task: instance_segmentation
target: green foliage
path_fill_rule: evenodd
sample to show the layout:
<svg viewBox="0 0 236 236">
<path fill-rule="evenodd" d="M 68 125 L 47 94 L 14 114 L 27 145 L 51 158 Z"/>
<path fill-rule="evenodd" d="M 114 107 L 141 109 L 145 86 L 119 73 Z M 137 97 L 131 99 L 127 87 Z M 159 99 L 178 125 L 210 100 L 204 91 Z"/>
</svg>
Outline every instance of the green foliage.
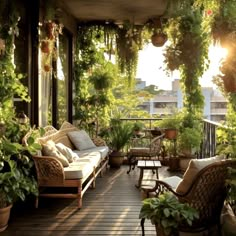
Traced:
<svg viewBox="0 0 236 236">
<path fill-rule="evenodd" d="M 142 122 L 138 122 L 138 121 L 134 123 L 133 126 L 133 131 L 141 131 L 144 127 L 144 123 Z"/>
<path fill-rule="evenodd" d="M 112 120 L 110 126 L 111 128 L 108 135 L 109 143 L 110 148 L 114 151 L 121 151 L 128 143 L 133 134 L 133 125 L 129 123 L 125 123 L 119 120 Z"/>
<path fill-rule="evenodd" d="M 196 114 L 187 112 L 187 110 L 184 110 L 181 114 L 179 118 L 181 122 L 180 121 L 179 133 L 177 139 L 177 143 L 179 151 L 188 150 L 192 151 L 193 150 L 197 151 L 200 149 L 200 145 L 202 140 L 202 133 L 203 133 L 202 129 L 201 116 Z"/>
<path fill-rule="evenodd" d="M 200 217 L 197 211 L 186 203 L 180 203 L 176 197 L 172 194 L 168 192 L 164 192 L 166 193 L 159 195 L 159 197 L 153 198 L 148 198 L 143 200 L 143 204 L 139 214 L 139 218 L 143 218 L 150 219 L 153 224 L 157 224 L 163 227 L 164 231 L 166 235 L 171 235 L 177 231 L 179 225 L 186 223 L 191 226 L 193 221 Z"/>
<path fill-rule="evenodd" d="M 19 199 L 24 201 L 27 195 L 32 194 L 37 195 L 38 193 L 37 183 L 34 176 L 33 171 L 34 164 L 31 155 L 35 155 L 37 151 L 41 149 L 41 146 L 35 142 L 36 137 L 42 134 L 42 130 L 37 130 L 33 129 L 30 136 L 28 137 L 28 141 L 27 146 L 20 144 L 22 143 L 11 141 L 10 137 L 2 136 L 0 139 L 0 208 L 7 206 L 12 203 L 13 203 Z"/>
<path fill-rule="evenodd" d="M 17 95 L 23 100 L 30 101 L 27 89 L 21 82 L 24 76 L 15 72 L 15 66 L 13 62 L 14 52 L 14 37 L 18 36 L 18 27 L 17 27 L 19 19 L 20 19 L 17 13 L 13 11 L 7 16 L 7 18 L 0 22 L 0 38 L 5 41 L 5 53 L 0 55 L 0 101 L 1 101 L 0 106 L 0 119 L 4 121 L 8 120 L 8 113 L 11 112 L 13 105 L 13 97 Z M 4 21 L 8 20 L 8 22 Z"/>
<path fill-rule="evenodd" d="M 132 81 L 135 77 L 137 68 L 138 58 L 138 52 L 142 47 L 143 42 L 142 39 L 142 26 L 134 25 L 127 21 L 127 22 L 124 23 L 122 27 L 118 27 L 117 30 L 116 45 L 117 55 L 118 65 L 121 72 L 122 73 L 123 73 L 127 76 L 129 81 Z"/>
<path fill-rule="evenodd" d="M 232 106 L 228 105 L 228 110 L 226 118 L 226 122 L 217 130 L 217 141 L 218 139 L 217 148 L 217 152 L 231 158 L 236 158 L 236 117 L 235 112 L 232 108 Z"/>
<path fill-rule="evenodd" d="M 177 114 L 173 115 L 169 117 L 166 117 L 155 123 L 155 126 L 165 129 L 165 128 L 168 129 L 179 129 L 180 125 L 180 120 Z"/>
<path fill-rule="evenodd" d="M 184 95 L 184 106 L 191 112 L 201 111 L 204 104 L 203 97 L 201 93 L 201 88 L 199 84 L 199 79 L 203 74 L 207 67 L 208 52 L 209 40 L 208 35 L 203 23 L 202 12 L 198 9 L 188 5 L 187 3 L 185 10 L 183 6 L 181 11 L 176 13 L 177 16 L 170 18 L 166 29 L 169 39 L 171 43 L 166 49 L 164 54 L 166 59 L 165 60 L 168 69 L 172 71 L 176 69 L 179 69 L 181 73 L 181 82 L 182 88 Z"/>
</svg>

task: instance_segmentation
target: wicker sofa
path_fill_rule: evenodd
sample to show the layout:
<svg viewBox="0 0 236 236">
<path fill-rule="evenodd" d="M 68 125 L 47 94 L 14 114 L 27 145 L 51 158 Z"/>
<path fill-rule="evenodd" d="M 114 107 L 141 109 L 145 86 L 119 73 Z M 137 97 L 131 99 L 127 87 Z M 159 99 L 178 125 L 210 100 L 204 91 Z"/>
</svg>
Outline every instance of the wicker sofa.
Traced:
<svg viewBox="0 0 236 236">
<path fill-rule="evenodd" d="M 90 187 L 95 188 L 96 177 L 101 174 L 103 169 L 106 168 L 108 161 L 107 154 L 108 156 L 108 148 L 103 140 L 99 138 L 93 139 L 93 146 L 86 149 L 80 150 L 76 149 L 77 143 L 71 143 L 70 134 L 81 132 L 77 128 L 68 122 L 64 122 L 60 129 L 57 130 L 51 126 L 44 127 L 46 132 L 44 136 L 38 139 L 38 142 L 43 146 L 42 153 L 33 157 L 35 163 L 37 174 L 37 178 L 39 190 L 39 195 L 36 200 L 36 209 L 38 206 L 39 197 L 72 198 L 78 198 L 78 208 L 82 208 L 82 198 L 86 190 Z M 58 152 L 54 156 L 54 152 L 50 155 L 45 154 L 43 149 L 48 148 L 47 144 L 53 142 L 55 146 L 59 144 L 65 147 L 67 151 L 69 150 L 73 157 L 77 156 L 68 163 L 63 163 L 57 156 Z M 62 187 L 68 187 L 67 190 L 74 189 L 77 191 L 57 192 L 52 190 L 57 190 Z M 81 141 L 87 141 L 82 137 Z M 50 192 L 46 191 L 50 189 Z M 68 188 L 69 187 L 75 187 L 73 188 Z"/>
</svg>

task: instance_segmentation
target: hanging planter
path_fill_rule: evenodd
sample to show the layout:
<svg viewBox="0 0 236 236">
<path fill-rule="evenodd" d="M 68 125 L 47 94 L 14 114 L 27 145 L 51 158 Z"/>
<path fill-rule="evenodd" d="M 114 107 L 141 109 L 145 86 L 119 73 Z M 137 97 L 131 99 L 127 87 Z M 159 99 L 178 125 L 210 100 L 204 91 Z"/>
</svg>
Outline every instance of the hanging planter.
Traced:
<svg viewBox="0 0 236 236">
<path fill-rule="evenodd" d="M 167 35 L 162 32 L 158 33 L 154 33 L 151 38 L 151 39 L 153 46 L 157 47 L 161 47 L 166 43 L 167 39 Z"/>
<path fill-rule="evenodd" d="M 233 75 L 232 78 L 224 77 L 223 80 L 224 88 L 225 92 L 231 93 L 236 92 L 236 77 L 235 79 Z"/>
</svg>

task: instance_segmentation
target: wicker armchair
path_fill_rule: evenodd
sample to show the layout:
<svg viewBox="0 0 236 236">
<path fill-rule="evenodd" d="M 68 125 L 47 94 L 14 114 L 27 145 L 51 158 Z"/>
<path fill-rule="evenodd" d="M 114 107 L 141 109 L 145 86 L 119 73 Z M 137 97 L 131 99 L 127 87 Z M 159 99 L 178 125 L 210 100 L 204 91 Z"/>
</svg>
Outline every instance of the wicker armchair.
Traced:
<svg viewBox="0 0 236 236">
<path fill-rule="evenodd" d="M 130 148 L 129 154 L 128 155 L 128 159 L 129 169 L 127 172 L 128 175 L 132 168 L 133 169 L 134 169 L 136 164 L 137 164 L 138 159 L 145 159 L 158 158 L 160 154 L 162 146 L 162 142 L 165 135 L 166 134 L 162 134 L 152 139 L 149 146 L 147 147 L 136 147 Z"/>
<path fill-rule="evenodd" d="M 144 197 L 152 197 L 157 196 L 162 193 L 166 191 L 170 191 L 178 198 L 180 202 L 186 202 L 199 211 L 199 219 L 194 221 L 192 226 L 182 225 L 180 227 L 180 231 L 185 232 L 198 232 L 209 229 L 213 226 L 217 225 L 220 233 L 220 219 L 221 213 L 223 206 L 227 193 L 228 188 L 226 184 L 226 180 L 228 172 L 228 167 L 236 167 L 236 161 L 228 160 L 224 160 L 222 161 L 216 162 L 207 166 L 198 172 L 188 190 L 184 193 L 176 193 L 170 185 L 163 181 L 155 180 L 155 186 L 152 188 L 148 188 L 144 186 L 142 189 Z M 144 219 L 141 219 L 141 224 L 144 236 Z"/>
</svg>

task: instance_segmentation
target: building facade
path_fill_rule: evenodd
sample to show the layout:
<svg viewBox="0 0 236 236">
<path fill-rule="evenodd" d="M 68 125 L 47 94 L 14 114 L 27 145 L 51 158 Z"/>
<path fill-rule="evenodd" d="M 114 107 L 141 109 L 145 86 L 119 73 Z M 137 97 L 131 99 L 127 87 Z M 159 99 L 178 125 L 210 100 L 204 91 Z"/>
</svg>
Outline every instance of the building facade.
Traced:
<svg viewBox="0 0 236 236">
<path fill-rule="evenodd" d="M 172 90 L 165 90 L 148 101 L 144 102 L 141 106 L 144 110 L 148 111 L 152 115 L 168 115 L 172 114 L 177 110 L 183 108 L 183 96 L 178 79 L 175 79 L 172 83 Z M 210 87 L 202 87 L 202 95 L 203 93 L 205 103 L 203 113 L 205 118 L 214 121 L 219 122 L 225 119 L 225 117 L 227 110 L 227 102 L 225 98 L 217 91 Z"/>
</svg>

